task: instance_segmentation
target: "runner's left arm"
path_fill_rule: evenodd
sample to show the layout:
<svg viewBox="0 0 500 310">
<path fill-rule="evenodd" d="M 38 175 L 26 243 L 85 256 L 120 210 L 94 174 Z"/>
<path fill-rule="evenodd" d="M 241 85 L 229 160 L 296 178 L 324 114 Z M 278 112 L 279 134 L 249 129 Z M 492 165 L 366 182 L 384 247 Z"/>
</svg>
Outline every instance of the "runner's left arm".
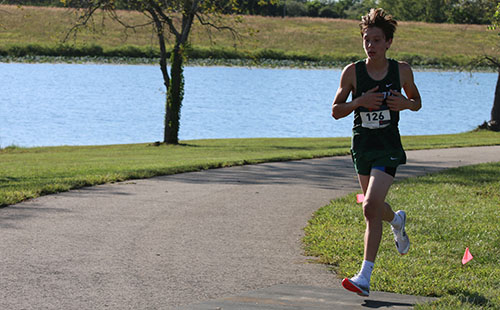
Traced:
<svg viewBox="0 0 500 310">
<path fill-rule="evenodd" d="M 408 109 L 414 111 L 418 111 L 421 107 L 421 98 L 417 87 L 414 82 L 413 72 L 411 68 L 408 64 L 404 62 L 399 62 L 400 72 L 400 80 L 403 88 L 407 97 L 406 97 L 401 93 L 397 91 L 391 90 L 393 96 L 389 96 L 386 101 L 390 110 L 396 111 L 400 111 Z"/>
</svg>

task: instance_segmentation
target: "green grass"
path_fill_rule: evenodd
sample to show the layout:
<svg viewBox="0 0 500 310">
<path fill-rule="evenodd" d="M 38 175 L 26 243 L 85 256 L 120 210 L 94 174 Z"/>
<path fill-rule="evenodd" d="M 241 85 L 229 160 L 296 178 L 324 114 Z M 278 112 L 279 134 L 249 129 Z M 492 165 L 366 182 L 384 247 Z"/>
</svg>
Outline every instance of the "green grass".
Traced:
<svg viewBox="0 0 500 310">
<path fill-rule="evenodd" d="M 9 147 L 0 150 L 0 206 L 14 204 L 27 199 L 77 188 L 112 182 L 214 168 L 274 161 L 281 161 L 349 154 L 350 138 L 276 138 L 272 139 L 237 139 L 184 141 L 182 145 L 164 145 L 156 146 L 145 144 L 94 146 L 70 146 L 31 148 Z M 437 148 L 488 145 L 500 144 L 500 134 L 488 131 L 479 131 L 453 135 L 402 137 L 407 149 Z"/>
<path fill-rule="evenodd" d="M 396 208 L 401 208 L 407 211 L 408 216 L 407 231 L 413 244 L 408 255 L 400 256 L 396 251 L 388 224 L 384 224 L 384 234 L 372 279 L 371 290 L 384 291 L 415 295 L 440 297 L 435 303 L 423 305 L 418 305 L 415 309 L 500 309 L 500 189 L 500 162 L 458 168 L 422 177 L 408 179 L 395 183 L 388 194 L 387 201 Z M 340 277 L 351 276 L 358 272 L 363 254 L 363 237 L 365 226 L 361 205 L 356 204 L 355 192 L 341 199 L 335 200 L 318 211 L 305 229 L 306 235 L 304 239 L 307 254 L 319 257 L 320 262 L 331 265 Z M 475 258 L 465 265 L 461 265 L 461 259 L 467 246 Z"/>
<path fill-rule="evenodd" d="M 214 168 L 255 163 L 346 154 L 350 143 L 348 138 L 341 139 L 238 139 L 185 141 L 180 145 L 164 145 L 156 146 L 144 144 L 98 146 L 74 146 L 31 148 L 8 147 L 0 151 L 0 207 L 30 198 L 80 187 L 112 182 Z"/>
<path fill-rule="evenodd" d="M 193 48 L 191 58 L 206 57 L 220 59 L 244 58 L 249 59 L 284 59 L 296 61 L 323 61 L 327 65 L 339 65 L 364 56 L 357 21 L 351 20 L 312 18 L 279 18 L 255 16 L 243 16 L 244 23 L 235 25 L 242 37 L 242 41 L 235 41 L 228 32 L 212 32 L 210 36 L 205 29 L 195 24 L 190 42 Z M 76 53 L 72 56 L 81 56 L 81 52 L 93 54 L 88 56 L 119 57 L 152 57 L 158 54 L 157 41 L 151 30 L 146 28 L 125 32 L 123 27 L 107 18 L 97 16 L 92 30 L 82 30 L 77 37 L 69 40 L 75 47 L 72 52 L 70 48 L 60 46 L 60 42 L 72 24 L 76 23 L 76 16 L 73 11 L 61 8 L 25 7 L 20 9 L 15 6 L 0 6 L 0 55 L 11 57 L 25 54 L 27 50 L 31 55 Z M 496 31 L 489 31 L 485 25 L 469 25 L 435 24 L 412 22 L 400 22 L 393 45 L 389 51 L 389 56 L 408 61 L 414 65 L 450 68 L 463 65 L 476 57 L 486 54 L 500 58 L 499 40 Z M 141 13 L 121 11 L 117 13 L 131 24 L 144 24 L 145 18 Z M 229 23 L 233 18 L 227 17 Z"/>
</svg>

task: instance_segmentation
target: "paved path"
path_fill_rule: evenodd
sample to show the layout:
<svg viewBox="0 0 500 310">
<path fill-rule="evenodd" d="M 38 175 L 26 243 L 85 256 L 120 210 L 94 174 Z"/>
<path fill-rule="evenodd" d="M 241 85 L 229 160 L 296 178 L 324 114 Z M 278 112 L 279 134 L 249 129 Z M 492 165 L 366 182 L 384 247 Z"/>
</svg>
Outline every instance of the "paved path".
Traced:
<svg viewBox="0 0 500 310">
<path fill-rule="evenodd" d="M 0 309 L 217 309 L 214 303 L 225 303 L 224 309 L 247 309 L 236 305 L 242 298 L 256 305 L 256 296 L 268 301 L 298 298 L 310 302 L 309 306 L 288 307 L 275 309 L 323 309 L 311 307 L 315 297 L 330 291 L 345 309 L 348 302 L 353 308 L 410 307 L 416 301 L 372 292 L 374 299 L 366 300 L 338 290 L 340 281 L 322 265 L 308 263 L 310 258 L 302 256 L 301 244 L 302 230 L 313 212 L 333 199 L 359 189 L 349 157 L 334 157 L 329 158 L 218 169 L 93 187 L 39 198 L 0 210 Z M 500 160 L 500 146 L 408 152 L 409 163 L 398 172 L 399 178 L 419 175 L 451 167 Z M 233 302 L 233 307 L 228 306 L 228 300 Z"/>
</svg>

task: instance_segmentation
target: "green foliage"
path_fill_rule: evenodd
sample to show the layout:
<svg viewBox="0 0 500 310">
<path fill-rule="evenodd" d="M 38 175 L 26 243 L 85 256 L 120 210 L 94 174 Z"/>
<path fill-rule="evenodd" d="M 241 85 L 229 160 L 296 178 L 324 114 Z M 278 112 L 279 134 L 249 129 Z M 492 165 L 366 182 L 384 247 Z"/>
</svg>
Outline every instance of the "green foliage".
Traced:
<svg viewBox="0 0 500 310">
<path fill-rule="evenodd" d="M 70 57 L 66 60 L 71 63 L 71 58 L 100 62 L 108 62 L 106 58 L 110 61 L 136 63 L 136 59 L 144 63 L 157 63 L 160 56 L 159 49 L 149 46 L 122 45 L 118 47 L 104 48 L 95 44 L 83 45 L 58 44 L 54 45 L 28 44 L 24 45 L 12 44 L 0 48 L 0 56 L 4 56 L 6 62 L 10 59 L 20 61 L 24 59 L 29 62 L 40 60 L 41 62 L 64 61 L 64 57 Z M 270 65 L 269 61 L 283 61 L 283 66 L 299 66 L 306 61 L 310 65 L 333 67 L 343 66 L 364 57 L 364 54 L 346 53 L 332 53 L 324 55 L 319 55 L 275 49 L 238 50 L 233 48 L 186 46 L 183 53 L 189 62 L 196 63 L 203 59 L 212 60 L 218 60 L 220 64 L 231 64 L 231 60 L 248 60 L 258 65 Z M 392 53 L 391 57 L 408 63 L 414 66 L 433 68 L 461 68 L 473 61 L 473 57 L 461 55 L 434 57 L 402 52 L 403 53 Z M 485 68 L 493 64 L 484 61 L 481 65 Z M 171 50 L 167 50 L 167 56 L 171 58 Z M 36 56 L 47 56 L 54 58 L 45 58 Z M 280 66 L 279 62 L 276 62 L 275 66 Z"/>
<path fill-rule="evenodd" d="M 148 58 L 159 57 L 159 51 L 151 47 L 147 46 L 121 45 L 123 46 L 105 49 L 97 44 L 86 44 L 82 45 L 64 44 L 45 45 L 39 44 L 11 44 L 4 46 L 0 46 L 0 56 L 24 57 L 25 56 L 57 56 L 80 57 L 84 56 L 97 57 L 135 57 Z"/>
<path fill-rule="evenodd" d="M 418 21 L 439 23 L 446 22 L 460 24 L 486 24 L 490 23 L 495 9 L 496 4 L 496 0 L 381 0 L 378 5 L 383 8 L 395 16 L 396 19 L 406 21 Z"/>
<path fill-rule="evenodd" d="M 417 54 L 409 53 L 395 53 L 390 56 L 396 59 L 407 62 L 413 66 L 425 67 L 438 68 L 463 68 L 465 67 L 476 59 L 475 57 L 460 55 L 449 56 L 445 55 L 438 57 L 425 56 Z M 484 62 L 480 67 L 489 67 L 489 65 Z"/>
<path fill-rule="evenodd" d="M 318 17 L 319 15 L 319 11 L 325 6 L 321 1 L 317 0 L 311 0 L 306 2 L 307 14 L 307 16 L 314 17 Z"/>
<path fill-rule="evenodd" d="M 500 27 L 500 3 L 498 3 L 497 7 L 492 19 L 492 26 L 495 30 L 498 27 Z M 499 34 L 500 36 L 500 33 Z"/>
<path fill-rule="evenodd" d="M 328 6 L 320 9 L 318 13 L 319 15 L 319 17 L 330 18 L 336 18 L 341 17 L 334 9 L 334 8 Z"/>
<path fill-rule="evenodd" d="M 37 6 L 56 7 L 60 7 L 64 6 L 64 0 L 3 0 L 2 3 L 3 4 L 24 5 Z"/>
<path fill-rule="evenodd" d="M 287 1 L 286 3 L 286 7 L 284 8 L 284 12 L 286 12 L 286 16 L 293 17 L 303 16 L 307 16 L 308 14 L 308 7 L 304 3 L 296 1 Z"/>
<path fill-rule="evenodd" d="M 240 52 L 233 48 L 229 49 L 227 48 L 212 46 L 214 47 L 196 47 L 190 46 L 185 49 L 186 56 L 190 59 L 231 59 L 248 58 L 244 57 L 242 52 Z"/>
<path fill-rule="evenodd" d="M 495 0 L 382 0 L 378 1 L 372 0 L 350 0 L 328 1 L 313 0 L 309 1 L 299 0 L 290 0 L 276 1 L 272 4 L 268 2 L 261 6 L 256 5 L 256 1 L 246 0 L 240 0 L 238 3 L 241 9 L 241 13 L 245 14 L 275 16 L 287 16 L 294 17 L 299 16 L 341 18 L 348 18 L 357 19 L 368 12 L 370 8 L 381 7 L 394 15 L 398 20 L 409 21 L 421 21 L 439 23 L 443 22 L 462 23 L 486 24 L 490 23 L 496 4 Z"/>
<path fill-rule="evenodd" d="M 472 24 L 487 24 L 491 23 L 497 4 L 497 0 L 456 0 L 450 2 L 452 3 L 451 8 L 448 13 L 448 21 L 453 23 Z"/>
<path fill-rule="evenodd" d="M 446 13 L 448 8 L 445 0 L 405 0 L 401 1 L 393 0 L 381 0 L 380 7 L 382 7 L 394 16 L 398 20 L 418 21 L 433 22 L 443 22 L 447 20 Z"/>
<path fill-rule="evenodd" d="M 107 50 L 103 49 L 103 56 L 110 57 L 123 57 L 144 58 L 159 58 L 159 52 L 158 48 L 154 48 L 150 46 L 121 45 L 123 46 L 106 49 Z"/>
<path fill-rule="evenodd" d="M 272 16 L 285 16 L 293 17 L 300 16 L 338 18 L 350 18 L 357 19 L 368 12 L 370 8 L 381 7 L 392 13 L 400 20 L 433 22 L 438 23 L 445 22 L 465 24 L 469 23 L 476 24 L 490 24 L 497 4 L 496 0 L 382 0 L 378 1 L 372 0 L 347 0 L 329 1 L 313 0 L 309 1 L 299 0 L 229 0 L 221 1 L 203 1 L 204 12 L 222 12 L 226 14 L 238 13 L 242 14 Z M 81 7 L 88 6 L 91 0 L 31 0 L 27 1 L 13 0 L 7 0 L 2 3 L 11 4 L 33 5 L 42 6 L 58 6 Z M 130 9 L 142 11 L 146 8 L 145 1 L 139 0 L 99 1 L 107 4 L 108 8 L 121 9 Z M 174 12 L 183 12 L 178 1 L 163 1 L 164 8 Z"/>
</svg>

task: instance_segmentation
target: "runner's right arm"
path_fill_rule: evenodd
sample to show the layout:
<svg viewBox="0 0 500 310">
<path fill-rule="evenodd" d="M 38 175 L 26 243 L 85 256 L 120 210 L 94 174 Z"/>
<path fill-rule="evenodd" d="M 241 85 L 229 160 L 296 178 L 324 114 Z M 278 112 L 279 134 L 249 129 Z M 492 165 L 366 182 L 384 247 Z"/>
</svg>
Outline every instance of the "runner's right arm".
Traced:
<svg viewBox="0 0 500 310">
<path fill-rule="evenodd" d="M 382 103 L 384 98 L 383 94 L 374 92 L 378 89 L 378 86 L 368 91 L 363 95 L 349 102 L 346 102 L 351 92 L 354 93 L 355 89 L 356 79 L 355 64 L 351 64 L 345 67 L 341 75 L 340 84 L 334 99 L 332 109 L 332 115 L 336 120 L 347 116 L 360 106 L 366 107 L 365 108 L 377 110 Z"/>
</svg>

